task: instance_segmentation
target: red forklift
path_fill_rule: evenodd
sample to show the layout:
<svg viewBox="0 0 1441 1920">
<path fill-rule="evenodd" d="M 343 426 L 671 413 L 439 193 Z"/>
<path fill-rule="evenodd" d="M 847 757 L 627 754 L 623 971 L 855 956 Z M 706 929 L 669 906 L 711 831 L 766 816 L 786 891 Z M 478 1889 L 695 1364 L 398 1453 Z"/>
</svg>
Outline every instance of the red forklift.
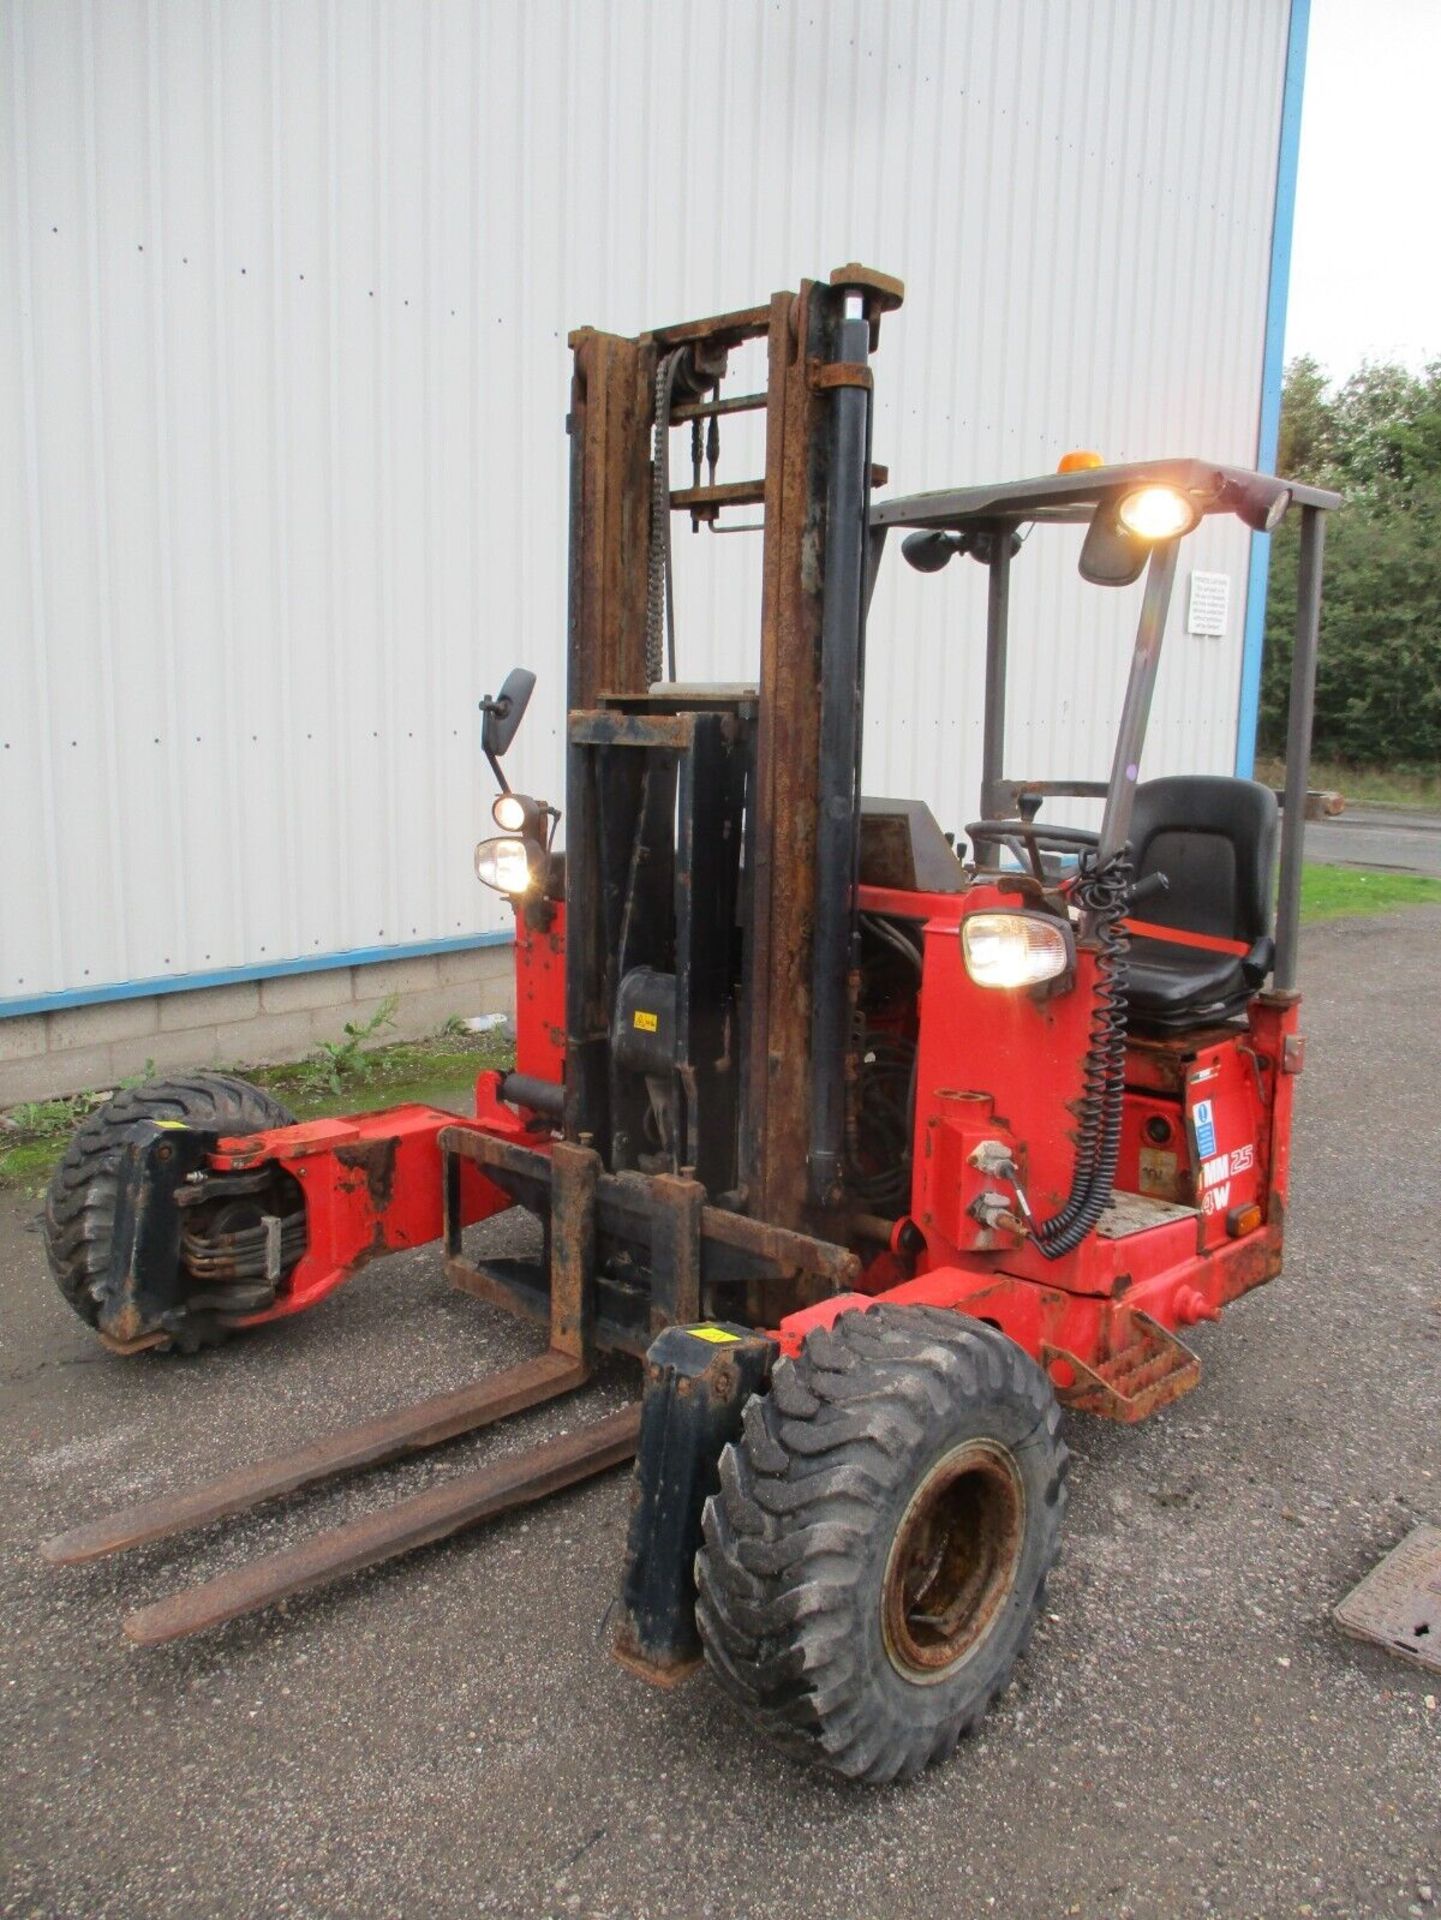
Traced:
<svg viewBox="0 0 1441 1920">
<path fill-rule="evenodd" d="M 1045 477 L 873 503 L 871 355 L 900 283 L 855 265 L 756 307 L 620 338 L 586 328 L 573 336 L 565 850 L 554 805 L 510 788 L 503 767 L 535 680 L 519 668 L 483 707 L 483 744 L 500 789 L 476 869 L 515 909 L 516 1067 L 479 1076 L 473 1117 L 417 1106 L 297 1125 L 269 1096 L 228 1075 L 202 1074 L 121 1092 L 77 1132 L 46 1202 L 49 1259 L 65 1297 L 114 1352 L 187 1351 L 314 1306 L 376 1256 L 438 1240 L 453 1283 L 548 1330 L 546 1349 L 519 1367 L 51 1539 L 45 1557 L 66 1566 L 179 1532 L 476 1429 L 583 1385 L 602 1351 L 640 1361 L 636 1404 L 138 1610 L 124 1625 L 145 1646 L 197 1632 L 632 1460 L 635 1480 L 616 1654 L 646 1678 L 671 1683 L 703 1660 L 750 1721 L 789 1752 L 855 1781 L 903 1780 L 948 1754 L 1007 1682 L 1040 1610 L 1066 1507 L 1062 1406 L 1135 1422 L 1195 1386 L 1200 1364 L 1181 1335 L 1281 1269 L 1294 1083 L 1304 1061 L 1295 986 L 1300 872 L 1327 492 L 1192 457 L 1113 466 L 1079 455 Z M 1139 778 L 1180 543 L 1213 513 L 1268 531 L 1294 509 L 1302 521 L 1286 794 L 1218 775 Z M 862 798 L 859 775 L 867 609 L 892 529 L 913 568 L 979 563 L 989 579 L 981 817 L 948 836 L 923 801 Z M 1145 583 L 1110 770 L 1070 782 L 1008 776 L 1004 757 L 1010 572 L 1051 524 L 1084 526 L 1079 572 L 1103 589 Z M 754 685 L 691 684 L 677 676 L 670 526 L 762 509 L 760 672 Z M 764 418 L 764 474 L 718 477 L 720 425 L 746 411 Z M 498 1253 L 480 1223 L 517 1208 L 540 1224 L 531 1254 Z M 723 390 L 731 359 L 763 342 L 767 377 L 753 392 Z M 1095 831 L 1043 821 L 1048 801 L 1101 802 Z M 692 485 L 671 484 L 672 435 L 690 429 Z"/>
</svg>

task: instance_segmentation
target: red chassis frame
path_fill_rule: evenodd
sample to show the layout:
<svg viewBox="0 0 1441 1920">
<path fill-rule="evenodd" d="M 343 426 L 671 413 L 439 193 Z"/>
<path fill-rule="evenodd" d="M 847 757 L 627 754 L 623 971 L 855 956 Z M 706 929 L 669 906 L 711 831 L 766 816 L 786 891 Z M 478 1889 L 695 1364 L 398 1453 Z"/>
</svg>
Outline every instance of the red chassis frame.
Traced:
<svg viewBox="0 0 1441 1920">
<path fill-rule="evenodd" d="M 499 1099 L 500 1073 L 487 1071 L 477 1076 L 475 1120 L 423 1105 L 407 1105 L 356 1116 L 316 1121 L 224 1141 L 211 1161 L 217 1171 L 237 1171 L 270 1163 L 294 1177 L 305 1199 L 307 1249 L 270 1307 L 235 1322 L 248 1328 L 313 1307 L 374 1258 L 441 1239 L 444 1229 L 443 1161 L 438 1141 L 442 1128 L 467 1126 L 544 1150 L 549 1135 L 531 1130 L 517 1111 Z M 556 904 L 545 928 L 535 927 L 518 911 L 515 944 L 517 1067 L 519 1072 L 556 1083 L 562 1077 L 564 1057 L 564 908 Z M 513 1201 L 471 1161 L 460 1162 L 462 1222 L 471 1225 L 510 1207 Z"/>
<path fill-rule="evenodd" d="M 1281 1266 L 1295 1075 L 1303 1064 L 1296 993 L 1258 993 L 1244 1028 L 1129 1043 L 1119 1193 L 1142 1196 L 1139 1224 L 1120 1234 L 1093 1231 L 1074 1252 L 1050 1262 L 1018 1231 L 983 1223 L 974 1208 L 984 1194 L 1013 1207 L 1013 1188 L 974 1160 L 982 1142 L 998 1142 L 1011 1154 L 1037 1216 L 1051 1212 L 1065 1198 L 1092 993 L 1094 957 L 1082 950 L 1073 988 L 1048 999 L 975 987 L 962 964 L 959 925 L 964 914 L 1015 903 L 997 887 L 981 881 L 959 896 L 860 888 L 861 909 L 908 919 L 924 937 L 911 1211 L 851 1291 L 784 1318 L 773 1335 L 792 1354 L 811 1329 L 880 1300 L 953 1309 L 990 1321 L 1044 1363 L 1064 1396 L 1121 1418 L 1137 1418 L 1194 1384 L 1195 1363 L 1170 1336 L 1274 1276 Z M 479 1075 L 473 1121 L 421 1105 L 285 1128 L 224 1142 L 212 1159 L 218 1171 L 273 1163 L 294 1176 L 306 1200 L 308 1248 L 273 1305 L 241 1323 L 252 1326 L 311 1307 L 376 1256 L 440 1239 L 444 1229 L 440 1129 L 461 1125 L 544 1150 L 550 1136 L 499 1097 L 500 1074 Z M 517 1072 L 553 1082 L 562 1078 L 564 1051 L 564 918 L 559 908 L 543 931 L 516 915 Z M 506 1209 L 511 1198 L 470 1161 L 460 1162 L 461 1215 L 467 1225 Z M 1218 942 L 1146 925 L 1147 935 L 1210 947 Z"/>
</svg>

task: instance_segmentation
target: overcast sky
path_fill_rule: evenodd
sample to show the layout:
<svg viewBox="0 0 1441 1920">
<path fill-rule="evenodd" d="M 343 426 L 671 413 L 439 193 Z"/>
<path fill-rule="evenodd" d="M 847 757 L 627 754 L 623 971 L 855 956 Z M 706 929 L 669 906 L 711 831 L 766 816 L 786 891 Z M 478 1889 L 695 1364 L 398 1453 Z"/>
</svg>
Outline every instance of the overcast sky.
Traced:
<svg viewBox="0 0 1441 1920">
<path fill-rule="evenodd" d="M 1416 367 L 1441 352 L 1441 0 L 1312 0 L 1286 344 L 1286 357 L 1309 353 L 1339 379 L 1365 359 L 1400 359 Z"/>
</svg>

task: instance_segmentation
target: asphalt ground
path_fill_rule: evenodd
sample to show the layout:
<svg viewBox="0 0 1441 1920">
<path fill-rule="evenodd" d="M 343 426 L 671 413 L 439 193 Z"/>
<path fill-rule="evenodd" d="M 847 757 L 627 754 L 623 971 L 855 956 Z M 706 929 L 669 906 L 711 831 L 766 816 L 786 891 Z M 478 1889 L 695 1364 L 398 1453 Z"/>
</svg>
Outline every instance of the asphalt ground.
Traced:
<svg viewBox="0 0 1441 1920">
<path fill-rule="evenodd" d="M 618 1367 L 581 1403 L 563 1403 L 424 1460 L 107 1564 L 56 1573 L 37 1559 L 35 1541 L 103 1505 L 176 1486 L 523 1357 L 535 1335 L 446 1288 L 430 1251 L 377 1264 L 321 1310 L 194 1362 L 111 1359 L 72 1318 L 45 1277 L 32 1200 L 0 1205 L 3 1356 L 0 1668 L 4 1914 L 56 1916 L 612 1916 L 952 1917 L 1431 1916 L 1441 1900 L 1441 1678 L 1337 1633 L 1332 1606 L 1419 1518 L 1441 1521 L 1441 1284 L 1437 1258 L 1441 909 L 1387 921 L 1338 923 L 1306 934 L 1308 1067 L 1302 1081 L 1287 1273 L 1197 1335 L 1205 1372 L 1193 1395 L 1134 1431 L 1076 1417 L 1069 1546 L 1031 1653 L 984 1729 L 946 1766 L 903 1790 L 854 1790 L 801 1771 L 757 1742 L 703 1674 L 668 1693 L 638 1683 L 605 1652 L 628 1506 L 624 1473 L 264 1616 L 146 1655 L 119 1637 L 122 1610 L 622 1402 L 634 1376 Z"/>
<path fill-rule="evenodd" d="M 1441 877 L 1441 813 L 1348 806 L 1340 816 L 1306 822 L 1305 857 L 1319 862 L 1371 869 L 1406 871 Z"/>
</svg>

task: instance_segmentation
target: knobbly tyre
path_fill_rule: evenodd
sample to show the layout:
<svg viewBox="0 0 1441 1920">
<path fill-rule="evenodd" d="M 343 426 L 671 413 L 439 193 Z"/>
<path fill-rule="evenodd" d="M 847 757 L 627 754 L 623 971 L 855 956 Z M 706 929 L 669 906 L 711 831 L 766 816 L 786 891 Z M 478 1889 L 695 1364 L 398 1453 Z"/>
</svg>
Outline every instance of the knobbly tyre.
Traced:
<svg viewBox="0 0 1441 1920">
<path fill-rule="evenodd" d="M 703 1658 L 750 1721 L 788 1751 L 857 1781 L 901 1780 L 949 1753 L 1005 1684 L 1029 1637 L 1062 1536 L 1066 1464 L 1060 1405 L 1134 1422 L 1193 1387 L 1200 1367 L 1179 1333 L 1280 1271 L 1299 1036 L 1295 980 L 1300 863 L 1327 492 L 1189 457 L 1113 467 L 1070 456 L 1055 475 L 872 504 L 870 359 L 900 283 L 855 265 L 756 307 L 623 338 L 584 328 L 573 336 L 565 852 L 552 806 L 510 789 L 502 768 L 534 681 L 519 668 L 484 709 L 483 743 L 501 789 L 476 871 L 515 908 L 516 1069 L 479 1076 L 473 1119 L 418 1106 L 301 1125 L 243 1081 L 208 1073 L 123 1092 L 79 1129 L 46 1203 L 49 1258 L 66 1299 L 116 1353 L 191 1349 L 313 1306 L 377 1255 L 438 1240 L 455 1285 L 544 1325 L 549 1348 L 522 1366 L 51 1540 L 46 1557 L 67 1565 L 203 1523 L 474 1429 L 582 1385 L 602 1350 L 644 1363 L 635 1406 L 139 1610 L 125 1626 L 144 1645 L 200 1630 L 636 1458 L 617 1654 L 637 1672 L 669 1682 Z M 1294 509 L 1303 521 L 1285 801 L 1243 779 L 1138 777 L 1179 547 L 1207 514 L 1268 530 Z M 960 852 L 921 800 L 862 799 L 859 780 L 867 605 L 892 529 L 913 567 L 980 564 L 989 576 L 982 796 Z M 1066 783 L 1008 776 L 1003 762 L 1010 571 L 1054 522 L 1085 526 L 1079 572 L 1099 588 L 1145 583 L 1110 771 Z M 761 508 L 764 586 L 756 683 L 706 686 L 678 678 L 670 590 L 672 517 L 703 527 Z M 538 1259 L 475 1258 L 463 1229 L 514 1206 L 544 1226 Z M 764 419 L 764 474 L 719 478 L 720 425 L 743 411 Z M 1100 802 L 1094 832 L 1039 819 L 1054 798 Z M 731 358 L 764 342 L 765 385 L 731 393 Z M 691 485 L 672 484 L 674 433 L 690 436 Z"/>
</svg>

